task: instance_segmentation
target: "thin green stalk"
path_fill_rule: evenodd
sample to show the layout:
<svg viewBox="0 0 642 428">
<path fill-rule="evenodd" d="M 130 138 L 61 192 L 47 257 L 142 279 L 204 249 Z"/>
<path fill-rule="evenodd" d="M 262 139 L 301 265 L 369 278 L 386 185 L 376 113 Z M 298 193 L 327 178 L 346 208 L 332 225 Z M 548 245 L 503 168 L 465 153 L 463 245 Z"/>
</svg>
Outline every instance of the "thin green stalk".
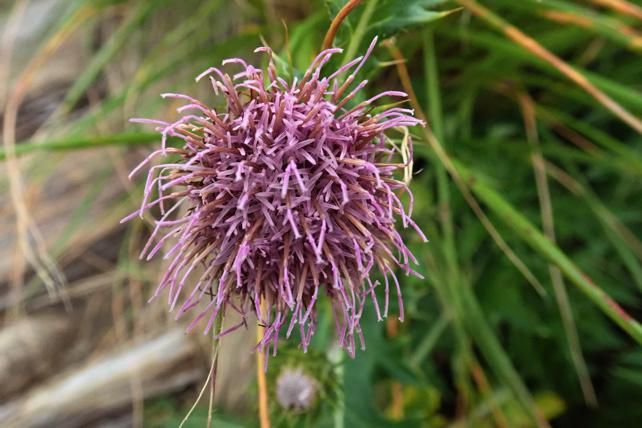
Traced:
<svg viewBox="0 0 642 428">
<path fill-rule="evenodd" d="M 327 354 L 328 360 L 334 364 L 334 373 L 336 377 L 338 385 L 337 386 L 337 403 L 334 409 L 333 414 L 334 428 L 344 428 L 345 424 L 345 408 L 344 385 L 344 365 L 342 359 L 342 353 L 339 347 L 331 347 Z"/>
<path fill-rule="evenodd" d="M 464 198 L 491 237 L 513 264 L 518 269 L 541 296 L 545 296 L 546 292 L 537 279 L 526 265 L 514 252 L 508 245 L 502 236 L 488 218 L 457 172 L 449 156 L 428 125 L 422 129 L 427 144 L 428 144 L 443 165 L 451 175 L 455 183 L 460 190 Z M 395 60 L 399 78 L 404 89 L 408 95 L 410 103 L 415 109 L 417 116 L 425 121 L 426 117 L 414 91 L 409 73 L 403 56 L 392 40 L 389 40 L 387 44 L 390 52 Z"/>
<path fill-rule="evenodd" d="M 436 137 L 444 144 L 444 130 L 438 72 L 437 61 L 432 30 L 426 30 L 423 37 L 424 63 L 424 74 L 427 85 L 428 115 L 428 120 Z M 435 164 L 435 171 L 437 179 L 439 216 L 441 221 L 447 263 L 450 268 L 453 279 L 457 277 L 457 253 L 454 236 L 454 229 L 452 219 L 450 204 L 450 191 L 447 173 L 443 165 L 439 162 Z"/>
<path fill-rule="evenodd" d="M 465 330 L 464 319 L 467 315 L 462 307 L 461 300 L 457 292 L 457 285 L 453 286 L 449 272 L 443 270 L 439 264 L 435 260 L 434 255 L 429 253 L 426 259 L 426 265 L 429 269 L 431 273 L 431 282 L 434 288 L 446 319 L 452 321 L 453 331 L 455 339 L 456 351 L 453 357 L 453 375 L 456 387 L 460 394 L 462 394 L 464 403 L 470 402 L 473 389 L 468 376 L 468 364 L 471 360 L 472 349 L 470 337 Z M 419 348 L 416 352 L 422 352 Z"/>
<path fill-rule="evenodd" d="M 509 385 L 520 401 L 526 410 L 539 427 L 548 427 L 549 425 L 537 407 L 534 400 L 508 356 L 504 351 L 499 341 L 485 317 L 481 308 L 471 288 L 464 286 L 461 290 L 463 309 L 467 315 L 466 320 L 467 329 L 474 338 L 486 360 L 496 374 L 505 384 Z"/>
<path fill-rule="evenodd" d="M 638 287 L 642 292 L 642 267 L 639 262 L 642 261 L 642 244 L 635 234 L 618 219 L 599 199 L 590 189 L 586 183 L 581 183 L 553 164 L 548 162 L 546 166 L 547 173 L 579 198 L 583 199 L 599 221 L 608 237 L 623 261 L 624 265 L 628 268 Z"/>
<path fill-rule="evenodd" d="M 539 427 L 548 426 L 547 422 L 543 419 L 535 405 L 534 400 L 500 343 L 483 313 L 470 284 L 463 281 L 458 282 L 452 286 L 447 285 L 438 266 L 430 256 L 426 262 L 432 273 L 431 278 L 441 304 L 445 311 L 447 316 L 451 317 L 456 342 L 458 346 L 458 353 L 453 363 L 456 383 L 458 388 L 465 396 L 465 400 L 469 401 L 473 388 L 469 385 L 468 376 L 469 367 L 473 359 L 471 339 L 483 353 L 485 359 L 497 377 L 511 389 L 527 413 Z"/>
<path fill-rule="evenodd" d="M 353 34 L 351 36 L 349 44 L 345 54 L 343 57 L 342 65 L 344 65 L 350 60 L 354 58 L 365 34 L 370 20 L 374 12 L 378 2 L 378 0 L 368 0 Z"/>
<path fill-rule="evenodd" d="M 591 143 L 594 143 L 614 154 L 618 155 L 618 160 L 620 160 L 637 173 L 642 175 L 642 160 L 638 151 L 633 149 L 614 138 L 607 133 L 593 126 L 590 122 L 576 119 L 570 115 L 558 110 L 549 109 L 538 104 L 536 110 L 538 117 L 549 123 L 554 123 L 558 122 L 565 125 L 589 139 Z"/>
<path fill-rule="evenodd" d="M 419 366 L 424 359 L 429 355 L 450 322 L 449 316 L 447 311 L 444 311 L 423 338 L 423 339 L 415 349 L 410 359 L 411 365 Z"/>
<path fill-rule="evenodd" d="M 443 278 L 443 288 L 442 295 L 446 294 L 456 313 L 455 328 L 454 330 L 458 345 L 458 357 L 454 365 L 455 375 L 459 388 L 465 395 L 464 399 L 469 402 L 472 388 L 469 383 L 468 370 L 472 357 L 470 335 L 466 334 L 463 324 L 467 315 L 462 305 L 461 290 L 462 284 L 454 235 L 454 228 L 452 219 L 450 190 L 447 172 L 441 162 L 434 162 L 437 183 L 438 211 L 443 237 L 443 243 L 446 272 Z M 428 122 L 439 139 L 443 142 L 444 130 L 437 62 L 432 30 L 428 29 L 423 34 L 424 68 L 424 78 L 427 84 L 428 117 L 422 117 Z"/>
<path fill-rule="evenodd" d="M 539 202 L 543 233 L 552 243 L 556 244 L 555 222 L 551 197 L 547 176 L 545 159 L 542 154 L 535 109 L 536 104 L 527 93 L 516 94 L 522 112 L 527 140 L 531 150 L 531 160 Z M 597 406 L 597 399 L 587 366 L 582 352 L 581 345 L 567 291 L 560 269 L 549 262 L 549 273 L 553 287 L 555 297 L 559 310 L 572 362 L 586 403 L 593 407 Z"/>
</svg>

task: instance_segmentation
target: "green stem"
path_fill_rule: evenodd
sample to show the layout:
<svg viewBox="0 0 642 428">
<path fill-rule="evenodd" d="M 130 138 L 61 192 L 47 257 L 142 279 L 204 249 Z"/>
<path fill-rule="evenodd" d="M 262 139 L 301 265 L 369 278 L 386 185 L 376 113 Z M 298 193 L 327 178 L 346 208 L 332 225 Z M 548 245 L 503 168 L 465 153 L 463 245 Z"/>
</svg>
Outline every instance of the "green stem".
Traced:
<svg viewBox="0 0 642 428">
<path fill-rule="evenodd" d="M 432 30 L 426 30 L 424 34 L 423 42 L 424 58 L 424 76 L 427 83 L 428 121 L 437 139 L 445 146 L 443 119 L 439 83 L 437 61 Z M 450 269 L 451 283 L 456 283 L 458 274 L 457 263 L 457 251 L 454 236 L 454 228 L 451 214 L 450 203 L 451 198 L 447 173 L 442 163 L 436 161 L 435 166 L 437 182 L 439 218 L 441 222 L 447 263 Z"/>
<path fill-rule="evenodd" d="M 371 0 L 366 3 L 365 8 L 361 16 L 354 33 L 351 38 L 343 60 L 342 65 L 345 65 L 347 62 L 355 57 L 367 29 L 367 26 L 379 0 Z"/>
</svg>

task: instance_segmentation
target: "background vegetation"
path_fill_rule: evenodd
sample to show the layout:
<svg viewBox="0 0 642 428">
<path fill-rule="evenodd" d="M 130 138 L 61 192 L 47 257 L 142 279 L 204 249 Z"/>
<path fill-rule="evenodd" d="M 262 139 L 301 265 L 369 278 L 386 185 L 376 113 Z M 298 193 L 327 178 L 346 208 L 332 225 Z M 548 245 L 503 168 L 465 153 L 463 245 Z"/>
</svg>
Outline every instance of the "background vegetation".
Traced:
<svg viewBox="0 0 642 428">
<path fill-rule="evenodd" d="M 301 365 L 317 376 L 324 393 L 312 411 L 298 415 L 279 408 L 270 389 L 271 422 L 275 426 L 495 426 L 626 427 L 642 420 L 642 328 L 633 320 L 642 318 L 642 180 L 642 7 L 634 0 L 494 0 L 365 0 L 343 23 L 335 41 L 349 59 L 363 52 L 375 34 L 382 40 L 362 76 L 370 81 L 368 92 L 401 88 L 412 93 L 412 107 L 430 123 L 426 130 L 411 129 L 415 145 L 415 216 L 431 243 L 411 242 L 426 280 L 403 278 L 407 321 L 378 323 L 368 307 L 363 322 L 368 349 L 352 360 L 334 350 L 329 306 L 324 305 L 312 355 L 302 356 L 293 343 L 269 363 L 268 388 L 283 366 Z M 276 49 L 292 74 L 305 69 L 320 47 L 327 28 L 345 1 L 245 0 L 72 0 L 63 2 L 32 1 L 33 5 L 55 4 L 29 39 L 12 40 L 11 33 L 29 18 L 27 1 L 0 5 L 4 30 L 0 93 L 4 105 L 2 194 L 3 250 L 1 307 L 5 328 L 23 317 L 63 312 L 68 301 L 87 327 L 85 350 L 52 366 L 57 372 L 91 360 L 91 349 L 105 349 L 170 328 L 161 302 L 144 305 L 161 272 L 159 264 L 139 262 L 136 254 L 148 231 L 139 221 L 123 227 L 117 221 L 136 206 L 143 184 L 126 180 L 127 170 L 159 141 L 157 135 L 126 122 L 132 116 L 172 118 L 176 106 L 159 98 L 159 92 L 207 93 L 192 77 L 230 55 L 260 60 L 250 53 L 263 39 Z M 251 366 L 221 364 L 228 377 L 249 380 L 249 391 L 230 401 L 225 383 L 218 385 L 215 426 L 257 426 L 255 377 Z M 133 422 L 147 426 L 176 426 L 187 412 L 204 381 L 204 376 L 187 387 L 147 399 Z M 246 360 L 253 338 L 239 344 L 222 342 L 222 352 Z M 186 425 L 203 427 L 208 417 L 204 399 Z M 25 396 L 48 376 L 43 373 L 16 391 Z M 208 366 L 205 350 L 196 365 Z"/>
</svg>

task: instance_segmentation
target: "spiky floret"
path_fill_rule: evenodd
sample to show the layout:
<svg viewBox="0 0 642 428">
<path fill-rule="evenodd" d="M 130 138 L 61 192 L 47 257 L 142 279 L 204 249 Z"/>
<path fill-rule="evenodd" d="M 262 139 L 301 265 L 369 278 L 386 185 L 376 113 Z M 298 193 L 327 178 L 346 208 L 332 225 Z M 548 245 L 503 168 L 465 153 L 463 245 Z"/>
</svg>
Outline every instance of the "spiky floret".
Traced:
<svg viewBox="0 0 642 428">
<path fill-rule="evenodd" d="M 288 337 L 298 323 L 303 346 L 306 350 L 316 326 L 316 304 L 321 292 L 328 294 L 334 310 L 339 343 L 354 356 L 356 335 L 364 348 L 359 322 L 366 300 L 370 295 L 379 320 L 388 313 L 389 277 L 394 282 L 403 319 L 401 292 L 394 270 L 399 267 L 408 274 L 418 275 L 409 265 L 417 262 L 394 226 L 398 217 L 404 227 L 412 226 L 425 241 L 424 235 L 410 218 L 413 197 L 406 183 L 392 176 L 395 171 L 408 165 L 392 162 L 396 152 L 384 135 L 387 129 L 421 124 L 410 109 L 394 107 L 372 115 L 372 103 L 382 97 L 406 97 L 403 92 L 385 91 L 348 109 L 348 104 L 368 82 L 352 83 L 376 44 L 375 38 L 364 56 L 355 59 L 324 78 L 321 69 L 339 49 L 329 49 L 319 53 L 301 79 L 289 82 L 278 76 L 269 47 L 255 49 L 269 57 L 267 73 L 236 57 L 222 63 L 241 67 L 241 71 L 232 76 L 213 66 L 196 78 L 209 77 L 215 94 L 224 96 L 227 106 L 220 112 L 200 101 L 181 94 L 162 94 L 186 102 L 178 111 L 182 117 L 173 123 L 146 119 L 132 119 L 136 122 L 154 124 L 162 136 L 162 146 L 132 171 L 133 175 L 153 158 L 169 153 L 178 155 L 181 160 L 149 167 L 142 205 L 128 219 L 158 206 L 159 217 L 141 256 L 150 259 L 171 242 L 164 256 L 171 261 L 153 297 L 166 291 L 170 310 L 177 310 L 176 319 L 189 311 L 196 314 L 188 329 L 204 321 L 206 334 L 225 305 L 241 313 L 244 321 L 221 334 L 244 325 L 247 312 L 254 312 L 266 329 L 260 348 L 277 350 L 279 333 L 285 326 Z M 376 269 L 384 276 L 385 302 L 382 312 L 373 291 L 380 284 L 371 278 Z M 182 148 L 166 147 L 169 136 L 183 139 Z M 409 194 L 408 211 L 399 197 L 402 193 Z"/>
</svg>

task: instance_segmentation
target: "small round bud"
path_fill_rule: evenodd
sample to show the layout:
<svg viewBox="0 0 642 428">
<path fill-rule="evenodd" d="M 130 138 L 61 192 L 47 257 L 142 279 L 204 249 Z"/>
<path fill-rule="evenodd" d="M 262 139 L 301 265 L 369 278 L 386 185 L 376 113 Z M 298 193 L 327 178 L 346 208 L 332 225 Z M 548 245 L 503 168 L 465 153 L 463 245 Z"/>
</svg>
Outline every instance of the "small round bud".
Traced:
<svg viewBox="0 0 642 428">
<path fill-rule="evenodd" d="M 283 409 L 298 412 L 304 412 L 309 409 L 314 405 L 318 390 L 317 382 L 300 368 L 284 368 L 279 375 L 276 381 L 276 395 L 278 403 Z"/>
</svg>

